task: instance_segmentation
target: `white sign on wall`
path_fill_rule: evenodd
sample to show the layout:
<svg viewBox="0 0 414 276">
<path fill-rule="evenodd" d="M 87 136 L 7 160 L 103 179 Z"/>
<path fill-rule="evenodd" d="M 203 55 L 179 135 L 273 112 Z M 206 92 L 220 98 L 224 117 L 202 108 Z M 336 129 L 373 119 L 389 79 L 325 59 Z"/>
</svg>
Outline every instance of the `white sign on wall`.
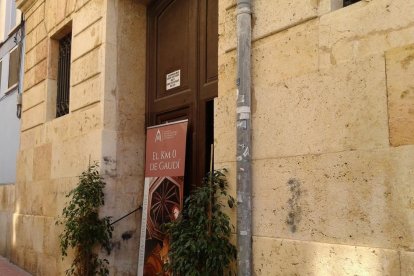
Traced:
<svg viewBox="0 0 414 276">
<path fill-rule="evenodd" d="M 169 90 L 180 86 L 180 70 L 176 70 L 176 71 L 170 73 L 166 75 L 166 90 Z"/>
</svg>

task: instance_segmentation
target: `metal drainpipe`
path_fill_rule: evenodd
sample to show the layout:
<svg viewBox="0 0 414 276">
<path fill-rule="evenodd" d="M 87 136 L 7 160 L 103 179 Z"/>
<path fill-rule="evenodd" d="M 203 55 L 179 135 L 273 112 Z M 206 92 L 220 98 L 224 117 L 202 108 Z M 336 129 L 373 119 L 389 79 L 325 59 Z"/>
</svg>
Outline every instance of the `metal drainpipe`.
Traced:
<svg viewBox="0 0 414 276">
<path fill-rule="evenodd" d="M 19 67 L 18 82 L 17 106 L 16 116 L 20 119 L 21 119 L 22 109 L 22 103 L 23 83 L 24 66 L 25 40 L 25 23 L 24 16 L 22 13 L 21 22 L 20 37 L 20 41 L 18 42 L 20 45 Z"/>
<path fill-rule="evenodd" d="M 252 214 L 251 193 L 252 189 L 251 162 L 251 0 L 237 0 L 237 65 L 238 69 L 237 84 L 237 179 L 237 242 L 238 258 L 237 263 L 238 275 L 244 275 L 248 276 L 252 274 Z"/>
</svg>

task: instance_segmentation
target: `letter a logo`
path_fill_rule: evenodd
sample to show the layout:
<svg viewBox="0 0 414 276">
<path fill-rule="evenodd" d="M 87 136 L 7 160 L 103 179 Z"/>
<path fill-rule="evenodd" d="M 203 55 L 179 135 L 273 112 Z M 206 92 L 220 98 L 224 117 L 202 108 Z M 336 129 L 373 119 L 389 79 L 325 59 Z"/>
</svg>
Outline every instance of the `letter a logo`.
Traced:
<svg viewBox="0 0 414 276">
<path fill-rule="evenodd" d="M 161 133 L 159 129 L 158 128 L 155 138 L 155 142 L 160 141 L 161 143 L 162 140 Z"/>
</svg>

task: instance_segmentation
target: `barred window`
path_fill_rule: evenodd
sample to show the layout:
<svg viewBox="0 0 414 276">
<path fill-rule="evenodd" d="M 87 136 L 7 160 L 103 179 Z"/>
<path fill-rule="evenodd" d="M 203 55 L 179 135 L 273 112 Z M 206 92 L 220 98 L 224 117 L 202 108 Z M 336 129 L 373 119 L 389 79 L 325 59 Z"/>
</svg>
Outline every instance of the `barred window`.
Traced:
<svg viewBox="0 0 414 276">
<path fill-rule="evenodd" d="M 58 63 L 57 86 L 56 113 L 56 117 L 60 117 L 69 113 L 70 80 L 71 58 L 71 32 L 59 40 L 59 58 Z"/>
<path fill-rule="evenodd" d="M 10 88 L 17 84 L 19 80 L 20 62 L 20 46 L 18 46 L 10 52 L 9 65 L 8 87 L 9 88 Z"/>
<path fill-rule="evenodd" d="M 361 0 L 344 0 L 343 2 L 343 6 L 345 7 L 351 5 L 360 1 Z"/>
</svg>

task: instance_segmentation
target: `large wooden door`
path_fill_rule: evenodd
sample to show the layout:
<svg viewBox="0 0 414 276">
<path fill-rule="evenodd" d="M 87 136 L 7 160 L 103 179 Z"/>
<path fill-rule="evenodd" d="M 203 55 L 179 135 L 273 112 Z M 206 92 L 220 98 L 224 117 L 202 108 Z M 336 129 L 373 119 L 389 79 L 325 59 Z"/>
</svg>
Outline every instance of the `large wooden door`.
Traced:
<svg viewBox="0 0 414 276">
<path fill-rule="evenodd" d="M 210 145 L 213 141 L 214 111 L 213 99 L 217 96 L 218 56 L 218 0 L 159 0 L 153 2 L 148 8 L 148 41 L 147 90 L 147 122 L 148 126 L 176 120 L 189 119 L 189 125 L 186 170 L 186 190 L 192 186 L 197 186 L 208 169 L 210 161 Z M 175 75 L 174 81 L 170 76 Z"/>
</svg>

